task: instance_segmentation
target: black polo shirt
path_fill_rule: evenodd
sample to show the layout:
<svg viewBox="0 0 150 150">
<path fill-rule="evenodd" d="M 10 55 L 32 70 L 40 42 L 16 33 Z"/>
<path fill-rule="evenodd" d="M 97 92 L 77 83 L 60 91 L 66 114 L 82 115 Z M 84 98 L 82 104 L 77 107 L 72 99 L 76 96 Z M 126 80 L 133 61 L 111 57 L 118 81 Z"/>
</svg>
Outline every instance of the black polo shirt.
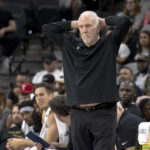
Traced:
<svg viewBox="0 0 150 150">
<path fill-rule="evenodd" d="M 124 149 L 129 147 L 136 146 L 137 139 L 138 127 L 139 124 L 144 121 L 141 117 L 138 117 L 138 116 L 126 111 L 125 110 L 121 117 L 119 121 L 118 127 L 117 130 L 117 146 L 118 150 L 124 150 Z"/>
<path fill-rule="evenodd" d="M 71 29 L 71 22 L 67 21 L 52 23 L 43 26 L 43 34 L 49 36 L 59 45 L 62 52 L 63 63 L 65 84 L 66 85 L 67 101 L 66 99 L 68 105 L 72 105 L 87 104 L 101 102 L 115 102 L 119 100 L 118 91 L 116 85 L 116 58 L 120 44 L 123 39 L 128 31 L 130 24 L 128 17 L 125 16 L 121 17 L 115 16 L 113 17 L 108 17 L 104 20 L 106 20 L 106 24 L 111 26 L 115 26 L 113 32 L 105 38 L 101 38 L 94 46 L 88 47 L 84 44 L 82 40 L 68 33 Z"/>
<path fill-rule="evenodd" d="M 141 117 L 142 116 L 140 108 L 138 107 L 134 104 L 130 104 L 124 105 L 125 104 L 122 105 L 125 110 L 128 111 L 129 111 L 129 112 Z"/>
</svg>

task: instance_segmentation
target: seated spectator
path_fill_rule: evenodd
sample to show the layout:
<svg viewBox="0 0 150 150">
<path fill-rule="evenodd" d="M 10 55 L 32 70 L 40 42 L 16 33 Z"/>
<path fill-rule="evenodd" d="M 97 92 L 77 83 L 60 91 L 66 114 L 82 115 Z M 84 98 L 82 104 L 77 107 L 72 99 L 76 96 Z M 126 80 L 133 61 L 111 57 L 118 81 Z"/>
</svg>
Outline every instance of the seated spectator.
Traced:
<svg viewBox="0 0 150 150">
<path fill-rule="evenodd" d="M 70 117 L 69 112 L 70 114 L 71 107 L 70 107 L 66 105 L 65 106 L 65 101 L 66 97 L 64 96 L 57 96 L 51 100 L 49 104 L 52 111 L 52 113 L 53 111 L 58 119 L 59 120 L 63 122 L 69 127 L 70 127 Z M 70 139 L 69 144 L 67 139 L 66 142 L 67 143 L 62 143 L 52 142 L 52 145 L 55 145 L 53 146 L 61 148 L 64 147 L 68 147 L 69 150 L 73 150 L 71 142 L 71 135 L 70 134 Z M 64 138 L 68 136 L 67 134 L 64 134 Z M 71 134 L 70 132 L 68 133 Z"/>
<path fill-rule="evenodd" d="M 136 53 L 137 49 L 138 37 L 138 33 L 136 32 L 132 32 L 132 25 L 129 29 L 129 30 L 126 36 L 125 35 L 124 44 L 125 42 L 130 50 L 130 54 L 127 59 L 124 63 L 125 64 L 132 62 L 135 62 L 135 58 L 134 60 Z"/>
<path fill-rule="evenodd" d="M 9 67 L 10 60 L 10 56 L 11 56 L 13 52 L 16 48 L 20 42 L 20 39 L 19 38 L 15 33 L 17 29 L 15 20 L 14 19 L 10 13 L 4 10 L 2 10 L 0 9 L 0 45 L 2 45 L 3 54 L 4 54 L 6 58 L 5 59 L 3 63 L 3 67 L 5 67 L 2 69 L 8 69 Z M 0 6 L 1 8 L 2 2 L 2 0 L 0 0 Z"/>
<path fill-rule="evenodd" d="M 145 120 L 142 119 L 142 118 L 129 112 L 124 110 L 120 103 L 118 101 L 117 106 L 117 150 L 136 150 L 136 145 L 138 129 L 138 125 Z"/>
<path fill-rule="evenodd" d="M 66 134 L 68 131 L 68 127 L 62 121 L 58 120 L 54 114 L 52 112 L 50 107 L 49 106 L 49 102 L 52 100 L 53 96 L 51 92 L 52 92 L 52 87 L 46 84 L 42 83 L 41 84 L 37 84 L 35 88 L 35 98 L 37 102 L 37 104 L 41 104 L 39 106 L 43 111 L 42 115 L 43 119 L 43 125 L 39 136 L 44 139 L 49 143 L 52 145 L 53 145 L 53 141 L 55 143 L 58 139 L 59 143 L 66 143 L 68 140 L 68 136 Z M 45 98 L 43 96 L 41 95 L 45 95 Z M 46 95 L 49 95 L 48 98 Z"/>
<path fill-rule="evenodd" d="M 33 84 L 27 82 L 23 82 L 25 83 L 21 84 L 20 88 L 20 92 L 21 94 L 19 98 L 19 103 L 20 103 L 27 100 L 32 99 L 34 95 L 33 92 L 34 87 Z"/>
<path fill-rule="evenodd" d="M 49 106 L 49 102 L 53 97 L 53 87 L 48 84 L 44 83 L 40 83 L 36 85 L 35 88 L 34 95 L 35 93 L 35 99 L 38 105 L 42 111 L 42 128 L 41 128 L 39 136 L 43 139 L 47 141 L 47 142 L 51 144 L 51 142 L 56 142 L 58 139 L 58 131 L 54 115 L 51 111 L 50 107 Z M 21 149 L 23 146 L 23 148 L 28 147 L 33 148 L 33 150 L 36 149 L 36 143 L 30 140 L 22 139 L 20 143 L 20 139 L 12 139 L 9 143 L 13 149 L 17 149 L 15 148 L 17 147 Z M 24 101 L 23 103 L 29 103 L 28 101 Z M 26 120 L 28 119 L 29 122 L 29 116 Z M 29 110 L 33 110 L 32 108 Z M 25 110 L 27 109 L 22 109 Z M 29 131 L 28 129 L 28 131 L 27 134 Z"/>
<path fill-rule="evenodd" d="M 146 98 L 144 99 L 140 102 L 138 106 L 140 109 L 142 113 L 142 117 L 143 117 L 145 121 L 150 121 L 150 98 Z"/>
<path fill-rule="evenodd" d="M 0 133 L 0 149 L 3 150 L 7 150 L 6 145 L 8 139 L 11 138 L 24 137 L 24 133 L 21 131 L 22 117 L 19 111 L 19 107 L 18 105 L 14 105 L 12 108 L 11 116 L 13 123 L 13 124 L 8 128 L 3 129 Z"/>
<path fill-rule="evenodd" d="M 150 96 L 149 98 L 145 98 L 138 104 L 140 105 L 138 105 L 141 110 L 142 114 L 142 118 L 143 117 L 145 121 L 139 125 L 138 140 L 139 144 L 138 145 L 138 149 L 140 146 L 140 149 L 145 150 L 143 149 L 147 150 L 145 149 L 150 148 Z M 145 131 L 146 132 L 141 132 L 141 131 Z"/>
<path fill-rule="evenodd" d="M 43 62 L 44 70 L 36 73 L 33 78 L 32 81 L 33 84 L 41 83 L 44 75 L 48 74 L 52 74 L 55 78 L 55 81 L 62 73 L 62 71 L 58 70 L 57 67 L 58 62 L 55 56 L 53 55 L 55 54 L 51 54 L 47 53 L 49 54 L 44 54 L 42 58 Z"/>
<path fill-rule="evenodd" d="M 150 60 L 148 56 L 144 56 L 140 55 L 139 56 L 137 59 L 137 64 L 138 72 L 135 77 L 135 84 L 145 93 L 148 89 L 149 85 L 147 84 L 150 84 L 149 81 L 149 64 Z"/>
<path fill-rule="evenodd" d="M 55 91 L 54 96 L 63 95 L 67 94 L 66 93 L 65 90 L 64 77 L 62 74 L 59 78 L 59 79 L 56 80 L 56 93 Z"/>
<path fill-rule="evenodd" d="M 119 72 L 118 79 L 118 89 L 121 83 L 122 82 L 127 80 L 132 81 L 133 81 L 134 77 L 133 73 L 131 69 L 127 67 L 122 67 Z M 136 101 L 136 98 L 139 96 L 143 95 L 143 94 L 140 88 L 136 85 L 136 96 L 135 96 L 133 101 Z"/>
<path fill-rule="evenodd" d="M 54 92 L 56 89 L 56 84 L 55 77 L 51 74 L 46 74 L 45 76 L 44 74 L 42 81 L 43 83 L 47 83 L 53 86 Z"/>
<path fill-rule="evenodd" d="M 53 87 L 51 85 L 44 83 L 40 83 L 35 86 L 35 92 L 34 90 L 35 96 L 35 98 L 37 103 L 42 110 L 42 115 L 43 125 L 39 136 L 44 139 L 49 143 L 51 143 L 53 141 L 57 141 L 58 137 L 58 131 L 56 123 L 54 114 L 51 112 L 51 108 L 49 106 L 49 101 L 51 101 L 53 97 Z"/>
<path fill-rule="evenodd" d="M 38 124 L 35 124 L 34 125 L 33 114 L 35 108 L 34 107 L 34 102 L 31 100 L 29 100 L 27 101 L 22 102 L 19 106 L 20 112 L 23 118 L 22 128 L 21 126 L 21 128 L 25 135 L 30 131 L 31 131 L 35 132 L 34 129 L 36 125 L 38 125 Z M 40 117 L 38 119 L 39 121 L 39 126 L 41 123 L 40 123 L 41 121 L 41 116 L 38 115 L 40 114 L 36 114 Z M 36 132 L 37 134 L 38 134 L 40 130 Z"/>
<path fill-rule="evenodd" d="M 23 102 L 24 101 L 30 100 L 31 99 L 32 100 L 34 96 L 33 91 L 34 86 L 30 83 L 26 82 L 25 82 L 23 83 L 22 83 L 18 91 L 18 98 L 17 96 L 18 102 L 16 103 L 20 103 L 19 104 Z M 11 118 L 8 118 L 7 121 L 7 125 L 8 127 L 11 122 Z"/>
<path fill-rule="evenodd" d="M 139 37 L 139 41 L 138 45 L 137 54 L 135 56 L 135 60 L 137 60 L 139 56 L 139 55 L 148 56 L 150 60 L 150 31 L 142 30 L 141 32 L 140 30 Z"/>
<path fill-rule="evenodd" d="M 117 67 L 120 68 L 120 66 L 121 66 L 128 63 L 136 61 L 134 59 L 134 58 L 136 54 L 136 46 L 138 42 L 138 34 L 136 33 L 132 33 L 131 27 L 130 26 L 129 30 L 120 46 L 116 60 L 119 66 Z M 111 33 L 113 29 L 113 27 L 109 26 L 107 27 L 106 27 L 103 34 L 105 35 L 103 36 L 107 36 L 110 32 Z"/>
<path fill-rule="evenodd" d="M 7 104 L 10 109 L 14 103 L 15 104 L 18 103 L 20 95 L 21 95 L 20 91 L 20 87 L 22 83 L 27 82 L 29 82 L 29 78 L 27 74 L 23 72 L 21 72 L 17 74 L 16 79 L 16 85 L 15 86 L 8 94 Z"/>
<path fill-rule="evenodd" d="M 0 91 L 0 131 L 2 131 L 6 126 L 6 120 L 11 112 L 11 111 L 7 106 L 6 96 L 3 90 L 1 88 Z"/>
<path fill-rule="evenodd" d="M 21 128 L 25 135 L 30 131 L 35 132 L 33 133 L 39 134 L 42 125 L 41 124 L 42 120 L 41 122 L 41 116 L 37 113 L 36 113 L 34 109 L 35 109 L 33 104 L 34 102 L 30 100 L 22 102 L 19 106 L 20 112 L 23 118 L 23 120 Z M 7 148 L 17 150 L 25 149 L 25 148 L 34 146 L 35 144 L 34 142 L 30 140 L 26 137 L 25 138 L 27 139 L 21 138 L 13 138 L 9 139 L 7 144 Z"/>
<path fill-rule="evenodd" d="M 125 0 L 124 7 L 124 8 L 123 12 L 118 14 L 118 15 L 122 16 L 123 15 L 129 16 L 130 20 L 132 23 L 132 32 L 138 32 L 136 31 L 140 30 L 141 26 L 142 26 L 142 22 L 144 18 L 144 14 L 142 13 L 140 9 L 139 2 L 138 0 Z"/>
<path fill-rule="evenodd" d="M 135 114 L 136 115 L 141 116 L 141 112 L 139 108 L 134 104 L 133 103 L 133 98 L 134 98 L 136 94 L 136 90 L 135 85 L 132 81 L 125 81 L 121 82 L 119 89 L 119 95 L 121 102 L 122 105 L 125 110 L 130 112 L 131 113 Z"/>
</svg>

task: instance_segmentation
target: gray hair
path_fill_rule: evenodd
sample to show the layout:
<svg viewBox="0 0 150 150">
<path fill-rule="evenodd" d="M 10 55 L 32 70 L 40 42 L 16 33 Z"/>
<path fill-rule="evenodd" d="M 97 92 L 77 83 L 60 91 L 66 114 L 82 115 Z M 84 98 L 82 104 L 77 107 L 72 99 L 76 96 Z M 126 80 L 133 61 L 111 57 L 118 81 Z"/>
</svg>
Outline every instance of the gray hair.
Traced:
<svg viewBox="0 0 150 150">
<path fill-rule="evenodd" d="M 81 13 L 78 20 L 82 19 L 81 18 L 81 17 L 88 16 L 92 16 L 92 17 L 95 21 L 96 25 L 97 24 L 99 23 L 99 19 L 97 15 L 94 11 L 85 11 Z"/>
</svg>

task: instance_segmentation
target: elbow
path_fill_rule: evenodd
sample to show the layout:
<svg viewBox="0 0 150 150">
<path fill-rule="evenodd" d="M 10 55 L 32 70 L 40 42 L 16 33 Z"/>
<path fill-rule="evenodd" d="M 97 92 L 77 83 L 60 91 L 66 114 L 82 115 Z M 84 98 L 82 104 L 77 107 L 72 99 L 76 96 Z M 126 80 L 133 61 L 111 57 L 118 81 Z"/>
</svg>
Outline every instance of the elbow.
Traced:
<svg viewBox="0 0 150 150">
<path fill-rule="evenodd" d="M 126 26 L 130 27 L 131 23 L 131 22 L 128 16 L 123 16 L 123 22 Z"/>
</svg>

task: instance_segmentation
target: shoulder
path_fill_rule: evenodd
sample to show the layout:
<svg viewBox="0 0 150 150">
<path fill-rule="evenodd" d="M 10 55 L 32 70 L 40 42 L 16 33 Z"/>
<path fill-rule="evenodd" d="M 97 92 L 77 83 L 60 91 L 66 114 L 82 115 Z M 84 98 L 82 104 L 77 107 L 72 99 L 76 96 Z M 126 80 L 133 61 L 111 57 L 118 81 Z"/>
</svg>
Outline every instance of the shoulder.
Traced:
<svg viewBox="0 0 150 150">
<path fill-rule="evenodd" d="M 140 117 L 134 114 L 130 113 L 131 114 L 127 116 L 126 121 L 128 123 L 130 123 L 128 125 L 130 129 L 132 127 L 133 130 L 133 128 L 137 129 L 137 127 L 139 124 L 140 123 L 144 120 Z M 132 126 L 130 127 L 130 125 L 134 125 Z"/>
<path fill-rule="evenodd" d="M 126 128 L 127 129 L 133 129 L 134 127 L 137 128 L 137 125 L 144 120 L 140 117 L 129 112 L 125 112 L 128 114 L 122 119 L 121 124 L 121 126 Z"/>
</svg>

